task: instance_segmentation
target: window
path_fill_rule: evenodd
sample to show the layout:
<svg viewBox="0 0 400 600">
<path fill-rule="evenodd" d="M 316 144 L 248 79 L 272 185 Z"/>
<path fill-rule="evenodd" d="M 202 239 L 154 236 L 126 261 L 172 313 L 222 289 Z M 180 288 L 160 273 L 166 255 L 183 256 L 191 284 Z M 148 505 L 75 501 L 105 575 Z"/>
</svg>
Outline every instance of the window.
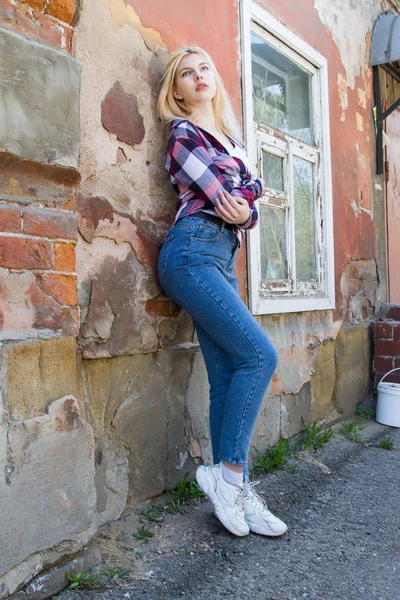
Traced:
<svg viewBox="0 0 400 600">
<path fill-rule="evenodd" d="M 260 226 L 249 233 L 250 298 L 252 311 L 259 314 L 334 308 L 332 218 L 330 173 L 328 91 L 325 59 L 257 5 L 242 0 L 242 22 L 244 69 L 244 100 L 246 139 L 250 157 L 264 181 L 264 193 L 259 202 Z"/>
</svg>

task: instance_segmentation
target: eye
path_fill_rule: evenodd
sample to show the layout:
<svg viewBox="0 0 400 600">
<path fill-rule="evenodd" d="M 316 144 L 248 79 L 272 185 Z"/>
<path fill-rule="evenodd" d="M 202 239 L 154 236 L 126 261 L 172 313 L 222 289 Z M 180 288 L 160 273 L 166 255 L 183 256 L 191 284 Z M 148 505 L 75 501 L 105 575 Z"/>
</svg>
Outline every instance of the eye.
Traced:
<svg viewBox="0 0 400 600">
<path fill-rule="evenodd" d="M 182 77 L 184 77 L 190 73 L 190 71 L 185 71 L 182 73 Z"/>
<path fill-rule="evenodd" d="M 209 67 L 207 65 L 203 65 L 202 69 L 200 70 L 207 70 L 205 71 L 209 70 Z"/>
</svg>

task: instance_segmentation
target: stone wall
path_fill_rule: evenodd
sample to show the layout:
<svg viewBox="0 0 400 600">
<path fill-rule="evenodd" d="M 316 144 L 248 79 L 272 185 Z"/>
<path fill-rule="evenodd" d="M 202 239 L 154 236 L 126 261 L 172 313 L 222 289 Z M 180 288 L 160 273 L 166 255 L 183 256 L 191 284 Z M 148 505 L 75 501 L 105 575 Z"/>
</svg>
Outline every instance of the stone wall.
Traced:
<svg viewBox="0 0 400 600">
<path fill-rule="evenodd" d="M 79 551 L 97 529 L 93 430 L 81 413 L 77 398 L 76 341 L 79 325 L 76 266 L 77 221 L 75 214 L 75 189 L 80 179 L 78 168 L 80 137 L 80 65 L 73 55 L 73 27 L 79 12 L 76 0 L 32 0 L 28 1 L 0 0 L 1 109 L 0 114 L 0 499 L 2 552 L 0 558 L 0 598 L 6 597 L 42 570 L 67 554 Z"/>
</svg>

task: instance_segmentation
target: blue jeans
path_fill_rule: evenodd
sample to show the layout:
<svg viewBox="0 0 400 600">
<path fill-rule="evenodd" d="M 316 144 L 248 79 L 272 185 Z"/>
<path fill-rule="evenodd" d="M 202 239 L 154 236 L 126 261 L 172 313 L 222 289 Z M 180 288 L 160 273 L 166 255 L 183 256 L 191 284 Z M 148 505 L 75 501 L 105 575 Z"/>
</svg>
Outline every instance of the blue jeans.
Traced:
<svg viewBox="0 0 400 600">
<path fill-rule="evenodd" d="M 256 419 L 267 387 L 277 364 L 277 354 L 265 333 L 242 301 L 238 293 L 237 280 L 233 272 L 239 243 L 236 234 L 222 225 L 212 223 L 195 216 L 187 216 L 175 224 L 162 244 L 158 262 L 158 273 L 160 282 L 167 295 L 192 316 L 207 369 L 210 387 L 210 429 L 214 463 L 222 460 L 228 463 L 244 466 L 246 472 L 251 439 Z"/>
</svg>

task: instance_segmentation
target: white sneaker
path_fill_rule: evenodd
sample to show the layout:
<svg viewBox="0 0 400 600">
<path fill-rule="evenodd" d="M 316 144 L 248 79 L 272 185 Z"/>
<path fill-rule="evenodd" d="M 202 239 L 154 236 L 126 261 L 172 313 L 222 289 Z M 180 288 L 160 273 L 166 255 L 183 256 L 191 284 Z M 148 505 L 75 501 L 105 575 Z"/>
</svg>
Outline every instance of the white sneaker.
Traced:
<svg viewBox="0 0 400 600">
<path fill-rule="evenodd" d="M 196 479 L 201 489 L 208 497 L 211 501 L 214 507 L 214 513 L 224 526 L 233 534 L 241 537 L 249 534 L 249 527 L 246 522 L 244 515 L 243 494 L 244 486 L 237 486 L 226 482 L 223 478 L 220 463 L 211 467 L 199 466 L 196 472 Z"/>
<path fill-rule="evenodd" d="M 253 491 L 253 486 L 257 485 L 260 482 L 254 482 L 247 486 L 248 495 L 243 497 L 244 505 L 244 510 L 245 518 L 251 532 L 267 536 L 281 536 L 287 532 L 287 528 L 286 524 L 270 512 L 266 503 L 260 496 Z"/>
</svg>

